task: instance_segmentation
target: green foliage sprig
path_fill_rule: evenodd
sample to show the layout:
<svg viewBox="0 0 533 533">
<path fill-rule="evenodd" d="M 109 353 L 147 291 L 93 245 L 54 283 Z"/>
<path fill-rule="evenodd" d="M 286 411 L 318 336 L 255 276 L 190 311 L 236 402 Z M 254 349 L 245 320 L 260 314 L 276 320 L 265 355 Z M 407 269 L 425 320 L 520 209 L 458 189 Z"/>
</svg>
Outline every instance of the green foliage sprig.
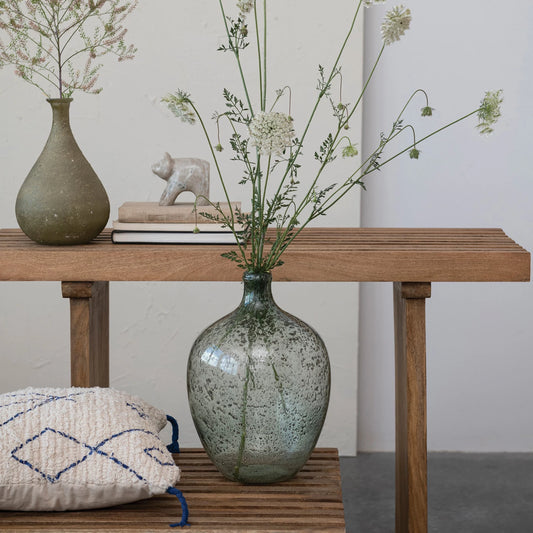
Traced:
<svg viewBox="0 0 533 533">
<path fill-rule="evenodd" d="M 241 162 L 245 168 L 240 183 L 250 189 L 251 209 L 249 214 L 231 211 L 228 216 L 220 209 L 216 219 L 234 231 L 239 250 L 223 254 L 244 269 L 255 272 L 266 272 L 282 264 L 282 254 L 303 229 L 314 220 L 324 215 L 356 185 L 364 188 L 366 178 L 405 152 L 412 159 L 419 159 L 421 152 L 418 147 L 423 142 L 447 128 L 477 114 L 481 133 L 489 134 L 500 115 L 501 91 L 487 92 L 477 108 L 417 140 L 415 125 L 405 122 L 404 114 L 416 97 L 424 98 L 421 117 L 432 117 L 434 109 L 430 107 L 427 93 L 420 89 L 413 92 L 393 123 L 389 132 L 380 134 L 378 143 L 364 161 L 336 183 L 323 185 L 320 180 L 325 169 L 336 160 L 338 155 L 352 157 L 358 154 L 356 144 L 345 133 L 365 94 L 386 48 L 401 38 L 410 27 L 411 11 L 403 6 L 397 6 L 387 12 L 381 28 L 383 43 L 361 93 L 350 103 L 342 98 L 342 75 L 340 62 L 354 29 L 362 7 L 370 7 L 386 0 L 358 0 L 349 28 L 331 68 L 318 67 L 317 97 L 300 134 L 296 137 L 294 121 L 290 116 L 290 87 L 278 90 L 272 106 L 267 108 L 267 0 L 239 0 L 236 4 L 238 15 L 227 16 L 223 1 L 218 0 L 228 42 L 219 47 L 219 51 L 233 53 L 242 85 L 243 98 L 223 88 L 226 111 L 213 116 L 217 126 L 217 144 L 212 141 L 202 116 L 188 93 L 180 90 L 163 98 L 172 112 L 185 123 L 199 122 L 204 131 L 228 204 L 230 200 L 217 155 L 223 148 L 220 138 L 220 123 L 225 121 L 230 127 L 229 144 L 233 153 L 232 160 Z M 314 153 L 318 168 L 311 183 L 302 192 L 298 177 L 303 146 L 319 107 L 324 102 L 330 105 L 334 121 L 332 129 Z M 254 48 L 258 63 L 259 89 L 254 101 L 244 71 L 240 55 L 249 48 Z M 392 141 L 406 134 L 410 137 L 407 146 L 391 156 L 385 157 L 386 149 Z M 289 114 L 273 111 L 286 92 L 289 96 Z M 246 224 L 243 234 L 235 231 L 237 224 Z M 275 228 L 274 237 L 266 233 L 269 228 Z"/>
<path fill-rule="evenodd" d="M 115 55 L 119 61 L 133 58 L 136 50 L 132 45 L 125 45 L 124 38 L 127 30 L 121 24 L 137 5 L 137 0 L 0 0 L 0 66 L 14 65 L 16 74 L 26 81 L 40 89 L 47 97 L 51 97 L 50 88 L 56 88 L 60 98 L 70 98 L 75 90 L 96 94 L 102 90 L 97 85 L 99 71 L 102 65 L 94 60 L 107 54 Z M 80 68 L 79 61 L 83 55 L 86 59 Z"/>
</svg>

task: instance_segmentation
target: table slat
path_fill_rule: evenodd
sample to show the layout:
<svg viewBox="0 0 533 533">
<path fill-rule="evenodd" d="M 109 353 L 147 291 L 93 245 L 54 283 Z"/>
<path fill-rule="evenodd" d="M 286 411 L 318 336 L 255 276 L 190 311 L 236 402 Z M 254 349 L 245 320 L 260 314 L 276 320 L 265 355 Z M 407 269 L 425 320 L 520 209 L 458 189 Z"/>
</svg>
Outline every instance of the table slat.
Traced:
<svg viewBox="0 0 533 533">
<path fill-rule="evenodd" d="M 287 250 L 283 257 L 285 264 L 274 271 L 274 280 L 282 281 L 528 281 L 530 274 L 530 254 L 498 228 L 306 228 Z M 25 281 L 240 281 L 243 272 L 233 264 L 219 255 L 235 248 L 231 245 L 159 245 L 112 244 L 109 229 L 88 245 L 56 247 L 39 245 L 29 240 L 19 229 L 0 230 L 0 280 Z"/>
</svg>

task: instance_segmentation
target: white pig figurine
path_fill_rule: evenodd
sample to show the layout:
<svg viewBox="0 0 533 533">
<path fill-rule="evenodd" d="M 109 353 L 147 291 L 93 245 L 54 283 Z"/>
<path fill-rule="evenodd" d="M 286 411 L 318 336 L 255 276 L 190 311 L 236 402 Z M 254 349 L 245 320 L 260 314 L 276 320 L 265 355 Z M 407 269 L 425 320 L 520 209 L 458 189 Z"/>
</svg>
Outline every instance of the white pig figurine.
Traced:
<svg viewBox="0 0 533 533">
<path fill-rule="evenodd" d="M 208 205 L 209 191 L 209 175 L 210 169 L 209 162 L 196 158 L 172 158 L 169 153 L 165 153 L 165 156 L 158 162 L 152 165 L 152 172 L 167 182 L 167 184 L 158 205 L 165 206 L 173 205 L 178 195 L 185 191 L 190 191 L 198 198 L 197 205 Z"/>
</svg>

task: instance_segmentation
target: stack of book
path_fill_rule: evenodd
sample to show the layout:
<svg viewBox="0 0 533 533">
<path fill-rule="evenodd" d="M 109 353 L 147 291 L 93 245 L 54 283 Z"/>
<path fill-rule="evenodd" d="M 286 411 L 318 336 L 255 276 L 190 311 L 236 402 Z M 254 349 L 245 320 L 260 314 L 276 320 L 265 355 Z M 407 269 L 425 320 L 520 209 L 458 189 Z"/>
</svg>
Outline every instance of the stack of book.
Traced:
<svg viewBox="0 0 533 533">
<path fill-rule="evenodd" d="M 220 213 L 212 206 L 198 206 L 195 214 L 194 203 L 181 203 L 170 206 L 161 206 L 155 202 L 126 202 L 118 209 L 118 220 L 113 222 L 112 241 L 118 243 L 214 244 L 235 244 L 235 237 L 230 229 L 217 222 L 202 216 L 201 213 L 207 213 L 215 216 Z M 229 216 L 230 208 L 228 203 L 220 203 L 220 208 Z M 233 202 L 231 206 L 232 210 L 240 209 L 240 202 Z M 241 231 L 242 227 L 235 227 L 236 231 Z"/>
</svg>

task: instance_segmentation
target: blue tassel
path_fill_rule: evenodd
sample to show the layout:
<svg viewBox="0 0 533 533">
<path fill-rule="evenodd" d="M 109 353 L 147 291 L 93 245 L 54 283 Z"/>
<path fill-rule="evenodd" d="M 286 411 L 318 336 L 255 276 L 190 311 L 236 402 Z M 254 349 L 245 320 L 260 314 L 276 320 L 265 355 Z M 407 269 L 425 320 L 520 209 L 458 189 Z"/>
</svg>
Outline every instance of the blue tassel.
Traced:
<svg viewBox="0 0 533 533">
<path fill-rule="evenodd" d="M 178 523 L 170 524 L 170 527 L 183 527 L 188 525 L 188 519 L 189 513 L 188 506 L 186 500 L 181 491 L 173 487 L 169 487 L 166 492 L 176 496 L 180 502 L 182 511 L 182 520 Z"/>
<path fill-rule="evenodd" d="M 167 415 L 167 420 L 171 423 L 172 427 L 172 443 L 167 446 L 167 450 L 171 453 L 180 453 L 180 448 L 178 443 L 179 435 L 179 428 L 176 419 L 169 415 Z"/>
</svg>

